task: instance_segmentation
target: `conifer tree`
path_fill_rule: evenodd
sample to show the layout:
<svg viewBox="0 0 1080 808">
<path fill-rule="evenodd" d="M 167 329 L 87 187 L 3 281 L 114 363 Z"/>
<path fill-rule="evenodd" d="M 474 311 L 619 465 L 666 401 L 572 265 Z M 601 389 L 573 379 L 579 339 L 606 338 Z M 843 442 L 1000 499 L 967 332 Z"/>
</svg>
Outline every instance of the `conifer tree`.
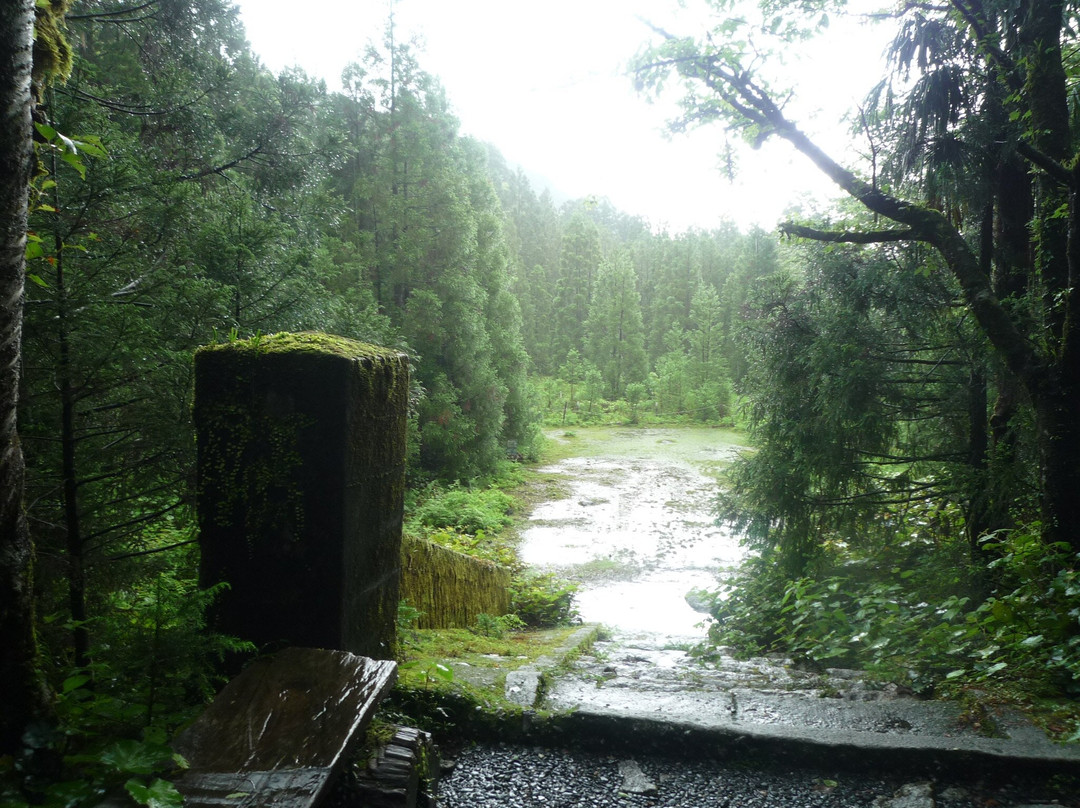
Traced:
<svg viewBox="0 0 1080 808">
<path fill-rule="evenodd" d="M 596 225 L 582 212 L 578 211 L 571 218 L 563 232 L 558 276 L 554 289 L 554 310 L 555 340 L 553 346 L 553 359 L 557 366 L 562 363 L 572 348 L 582 348 L 585 344 L 585 322 L 589 315 L 594 287 L 602 259 L 600 232 Z"/>
<path fill-rule="evenodd" d="M 644 382 L 648 370 L 644 342 L 644 332 L 635 272 L 627 254 L 619 251 L 612 259 L 600 263 L 585 328 L 588 356 L 602 374 L 608 397 L 615 399 L 624 396 L 627 384 Z"/>
</svg>

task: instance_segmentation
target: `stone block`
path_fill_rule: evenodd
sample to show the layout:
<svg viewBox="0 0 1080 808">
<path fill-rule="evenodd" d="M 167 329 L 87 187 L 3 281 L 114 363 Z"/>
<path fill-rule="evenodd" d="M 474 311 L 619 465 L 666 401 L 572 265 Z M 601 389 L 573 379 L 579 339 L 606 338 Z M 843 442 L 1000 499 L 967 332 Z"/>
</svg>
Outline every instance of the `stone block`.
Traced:
<svg viewBox="0 0 1080 808">
<path fill-rule="evenodd" d="M 405 436 L 409 385 L 407 356 L 400 353 L 320 333 L 273 335 L 206 347 L 196 352 L 194 418 L 196 428 L 198 513 L 202 558 L 200 575 L 202 586 L 229 583 L 211 614 L 214 629 L 254 642 L 262 650 L 302 646 L 344 650 L 376 658 L 392 657 L 397 603 L 404 485 Z"/>
</svg>

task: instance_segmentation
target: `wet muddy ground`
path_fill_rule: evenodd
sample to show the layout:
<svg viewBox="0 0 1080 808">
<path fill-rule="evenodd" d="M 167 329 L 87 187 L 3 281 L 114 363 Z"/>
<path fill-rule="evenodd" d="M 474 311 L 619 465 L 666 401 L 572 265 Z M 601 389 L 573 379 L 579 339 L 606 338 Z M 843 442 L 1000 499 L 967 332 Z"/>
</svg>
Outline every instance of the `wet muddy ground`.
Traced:
<svg viewBox="0 0 1080 808">
<path fill-rule="evenodd" d="M 737 434 L 727 430 L 703 428 L 657 428 L 649 429 L 582 429 L 548 436 L 576 454 L 540 471 L 560 481 L 565 495 L 535 507 L 519 548 L 522 561 L 539 570 L 552 571 L 581 583 L 577 605 L 584 621 L 601 623 L 623 634 L 645 633 L 677 642 L 703 638 L 705 617 L 689 608 L 684 595 L 695 588 L 716 589 L 719 577 L 743 556 L 737 536 L 715 524 L 716 473 L 729 463 L 740 449 Z"/>
</svg>

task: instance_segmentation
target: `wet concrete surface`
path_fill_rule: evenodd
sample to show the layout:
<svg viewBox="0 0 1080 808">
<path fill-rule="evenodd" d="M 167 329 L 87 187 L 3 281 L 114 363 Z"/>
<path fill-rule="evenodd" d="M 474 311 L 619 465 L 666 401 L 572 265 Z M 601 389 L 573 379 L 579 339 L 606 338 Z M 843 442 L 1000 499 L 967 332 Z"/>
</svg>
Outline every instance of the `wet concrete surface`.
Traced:
<svg viewBox="0 0 1080 808">
<path fill-rule="evenodd" d="M 889 684 L 868 683 L 858 671 L 832 669 L 818 674 L 797 669 L 791 661 L 773 657 L 739 661 L 722 653 L 716 662 L 702 663 L 680 650 L 658 644 L 656 636 L 621 634 L 608 641 L 600 641 L 549 682 L 542 706 L 571 715 L 571 724 L 599 733 L 620 731 L 640 738 L 651 731 L 668 739 L 680 734 L 718 749 L 752 749 L 815 763 L 842 758 L 855 767 L 874 760 L 877 765 L 915 769 L 953 764 L 993 766 L 995 760 L 1080 775 L 1080 746 L 1053 744 L 1043 731 L 1015 710 L 988 708 L 973 717 L 954 702 L 923 700 Z"/>
<path fill-rule="evenodd" d="M 583 446 L 584 455 L 552 466 L 546 471 L 562 480 L 569 495 L 536 507 L 520 548 L 523 560 L 534 567 L 557 572 L 582 582 L 578 605 L 584 619 L 604 624 L 610 635 L 574 662 L 548 675 L 541 707 L 566 713 L 568 730 L 634 743 L 649 735 L 674 743 L 686 738 L 717 748 L 739 747 L 815 761 L 843 757 L 856 766 L 873 758 L 879 765 L 897 765 L 901 756 L 914 767 L 950 765 L 994 766 L 996 761 L 1080 775 L 1080 744 L 1058 745 L 1016 711 L 988 709 L 966 715 L 956 703 L 922 700 L 894 686 L 869 682 L 856 670 L 804 671 L 782 657 L 740 660 L 721 649 L 706 662 L 686 652 L 706 637 L 706 617 L 690 609 L 684 595 L 693 588 L 716 588 L 726 571 L 743 557 L 737 537 L 713 524 L 714 481 L 709 474 L 738 450 L 725 432 L 705 430 L 626 430 L 609 444 Z"/>
</svg>

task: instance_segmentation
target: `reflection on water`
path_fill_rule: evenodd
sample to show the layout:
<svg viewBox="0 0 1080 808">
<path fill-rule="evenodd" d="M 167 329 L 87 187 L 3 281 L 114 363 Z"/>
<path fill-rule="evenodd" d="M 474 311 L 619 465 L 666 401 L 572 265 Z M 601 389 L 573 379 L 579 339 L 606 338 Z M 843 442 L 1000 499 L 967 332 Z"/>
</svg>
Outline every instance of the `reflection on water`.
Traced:
<svg viewBox="0 0 1080 808">
<path fill-rule="evenodd" d="M 731 454 L 731 447 L 722 434 L 707 430 L 663 431 L 664 439 L 659 441 L 657 430 L 640 430 L 641 457 L 621 446 L 620 456 L 573 457 L 543 471 L 567 480 L 570 496 L 539 505 L 531 516 L 532 526 L 525 531 L 520 549 L 521 559 L 532 567 L 556 570 L 567 577 L 583 580 L 577 603 L 584 620 L 631 632 L 648 632 L 674 637 L 702 637 L 704 616 L 688 607 L 683 596 L 693 588 L 717 588 L 717 575 L 743 557 L 738 540 L 729 530 L 714 525 L 715 482 L 686 460 L 685 442 L 692 439 L 703 455 Z M 662 449 L 673 447 L 668 457 Z"/>
</svg>

